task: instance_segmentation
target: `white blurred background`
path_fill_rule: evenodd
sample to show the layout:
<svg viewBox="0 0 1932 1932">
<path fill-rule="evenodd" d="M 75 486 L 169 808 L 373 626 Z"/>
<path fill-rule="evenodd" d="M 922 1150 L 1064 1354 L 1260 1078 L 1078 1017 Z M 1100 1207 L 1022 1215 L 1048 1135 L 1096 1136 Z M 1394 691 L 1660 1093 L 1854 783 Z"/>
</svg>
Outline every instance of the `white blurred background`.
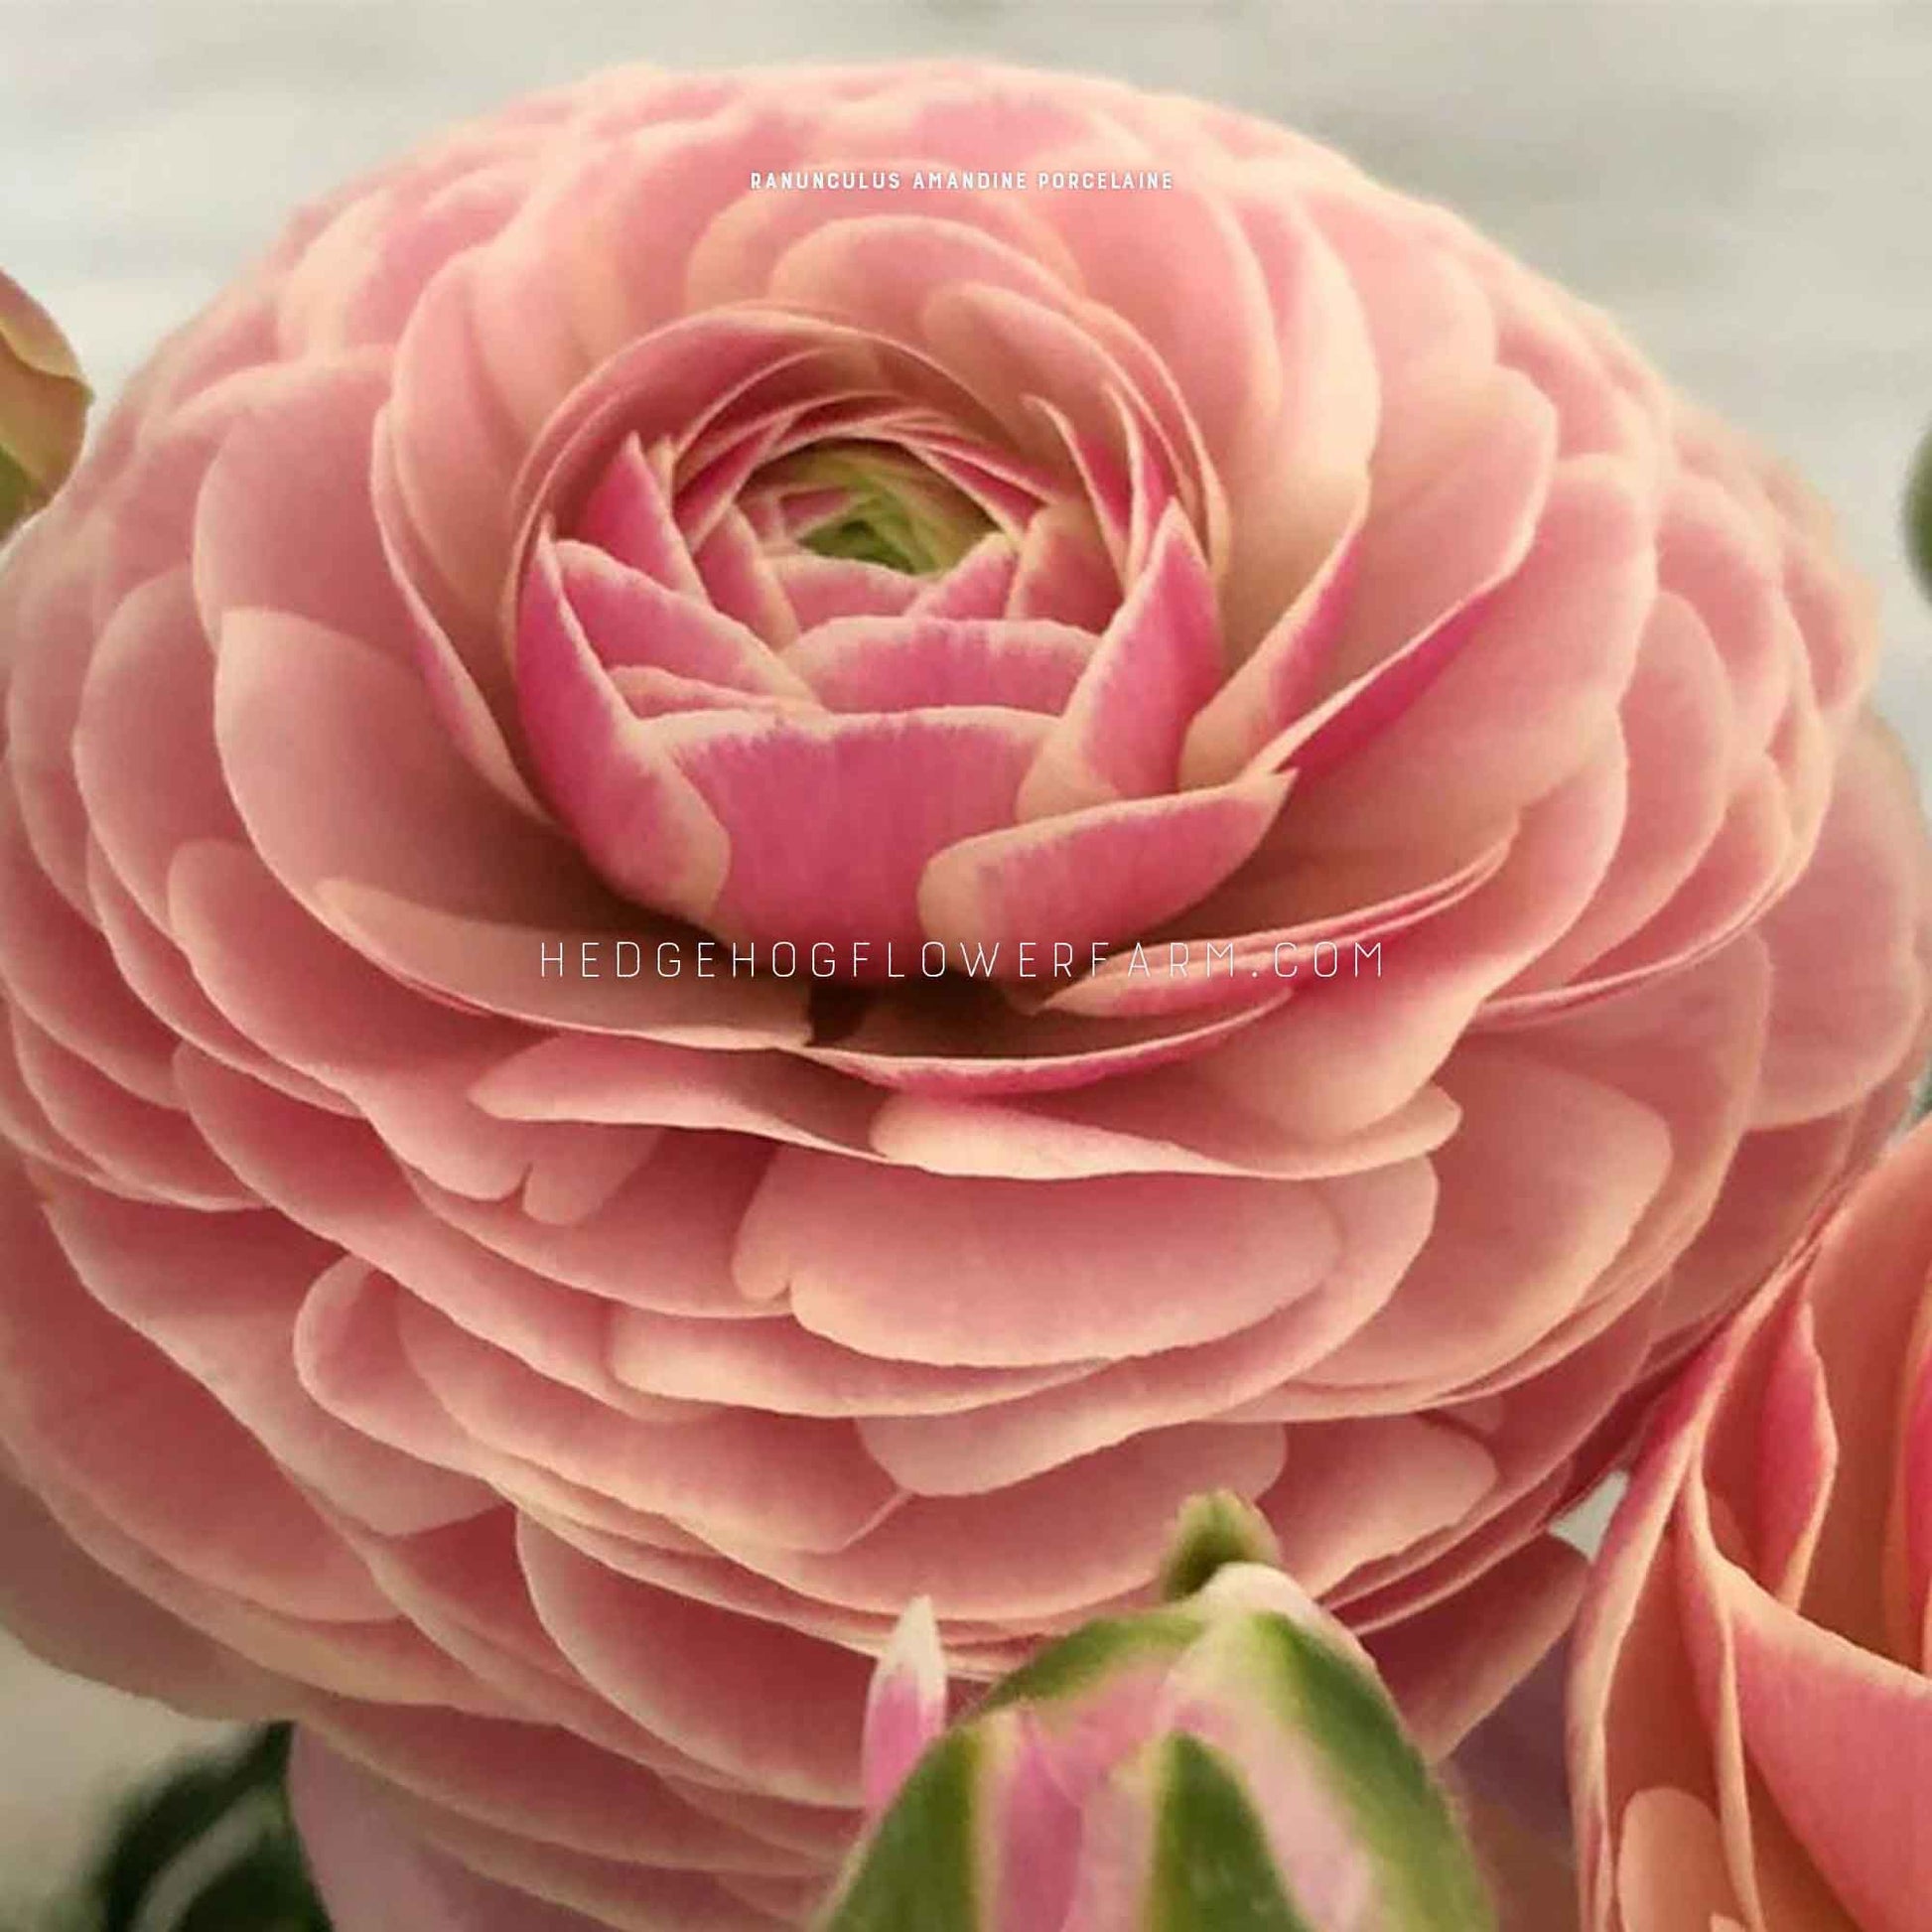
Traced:
<svg viewBox="0 0 1932 1932">
<path fill-rule="evenodd" d="M 1932 772 L 1932 612 L 1915 598 L 1899 535 L 1898 496 L 1912 450 L 1932 411 L 1932 5 L 1923 0 L 0 0 L 0 260 L 63 321 L 102 394 L 110 395 L 153 343 L 268 243 L 288 207 L 459 116 L 617 60 L 692 65 L 951 52 L 1102 71 L 1202 94 L 1299 125 L 1403 186 L 1454 204 L 1525 257 L 1612 310 L 1671 376 L 1783 451 L 1838 506 L 1850 548 L 1881 585 L 1892 644 L 1880 700 Z M 45 1892 L 63 1876 L 114 1788 L 186 1734 L 162 1713 L 47 1674 L 0 1640 L 0 1910 Z"/>
</svg>

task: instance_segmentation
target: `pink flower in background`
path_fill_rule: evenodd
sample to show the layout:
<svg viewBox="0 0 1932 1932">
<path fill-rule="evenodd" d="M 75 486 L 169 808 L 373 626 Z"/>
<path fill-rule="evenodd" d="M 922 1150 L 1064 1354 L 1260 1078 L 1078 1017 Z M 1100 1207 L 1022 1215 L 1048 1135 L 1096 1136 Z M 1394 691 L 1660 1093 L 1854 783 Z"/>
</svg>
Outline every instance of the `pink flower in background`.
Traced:
<svg viewBox="0 0 1932 1932">
<path fill-rule="evenodd" d="M 1618 1457 L 1651 1391 L 1765 1271 L 1897 1117 L 1926 1020 L 1925 849 L 1908 777 L 1862 710 L 1876 637 L 1813 503 L 1771 465 L 1673 399 L 1604 322 L 1468 231 L 1297 136 L 1212 108 L 1081 78 L 948 65 L 689 76 L 623 71 L 512 108 L 305 212 L 266 263 L 160 351 L 0 573 L 7 731 L 0 812 L 0 1121 L 17 1156 L 0 1178 L 0 1490 L 10 1523 L 5 1614 L 52 1656 L 203 1709 L 295 1715 L 449 1860 L 612 1925 L 795 1924 L 850 1836 L 869 1667 L 909 1596 L 930 1597 L 955 1672 L 990 1680 L 1050 1635 L 1146 1597 L 1177 1503 L 1210 1488 L 1255 1500 L 1302 1584 L 1364 1638 L 1419 1741 L 1446 1752 L 1556 1637 L 1580 1580 L 1546 1525 Z"/>
<path fill-rule="evenodd" d="M 1677 1391 L 1611 1531 L 1580 1631 L 1571 1709 L 1572 1764 L 1589 1932 L 1748 1926 L 1767 1932 L 1922 1932 L 1932 1891 L 1932 1128 L 1921 1128 L 1855 1190 L 1837 1216 L 1711 1348 Z"/>
</svg>

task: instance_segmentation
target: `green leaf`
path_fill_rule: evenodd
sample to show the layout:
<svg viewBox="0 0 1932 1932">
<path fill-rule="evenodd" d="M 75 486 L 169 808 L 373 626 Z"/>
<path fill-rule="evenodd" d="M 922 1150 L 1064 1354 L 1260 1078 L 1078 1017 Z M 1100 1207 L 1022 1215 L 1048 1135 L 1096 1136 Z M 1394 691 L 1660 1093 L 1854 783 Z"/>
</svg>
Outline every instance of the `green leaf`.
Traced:
<svg viewBox="0 0 1932 1932">
<path fill-rule="evenodd" d="M 980 1924 L 975 1847 L 975 1811 L 984 1740 L 969 1728 L 946 1733 L 927 1750 L 860 1855 L 860 1862 L 822 1924 L 821 1932 L 975 1932 Z"/>
<path fill-rule="evenodd" d="M 1212 1747 L 1187 1733 L 1173 1733 L 1161 1742 L 1157 1778 L 1160 1794 L 1147 1924 L 1150 1932 L 1314 1932 L 1285 1892 L 1263 1827 L 1231 1765 Z"/>
<path fill-rule="evenodd" d="M 241 1748 L 192 1757 L 166 1771 L 126 1803 L 80 1885 L 33 1926 L 30 1932 L 125 1932 L 164 1925 L 167 1932 L 329 1932 L 329 1922 L 312 1886 L 287 1804 L 286 1774 L 291 1728 L 282 1724 L 254 1732 Z"/>
</svg>

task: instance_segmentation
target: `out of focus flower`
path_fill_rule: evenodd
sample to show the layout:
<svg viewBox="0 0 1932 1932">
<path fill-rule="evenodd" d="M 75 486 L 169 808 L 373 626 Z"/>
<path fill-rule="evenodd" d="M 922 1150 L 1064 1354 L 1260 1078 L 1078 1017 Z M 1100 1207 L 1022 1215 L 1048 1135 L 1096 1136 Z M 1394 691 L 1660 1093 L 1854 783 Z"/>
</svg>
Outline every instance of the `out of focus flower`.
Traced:
<svg viewBox="0 0 1932 1932">
<path fill-rule="evenodd" d="M 1579 1635 L 1571 1708 L 1572 1766 L 1589 1932 L 1749 1927 L 1755 1932 L 1923 1932 L 1932 1921 L 1932 1126 L 1921 1127 L 1859 1186 L 1839 1212 L 1710 1349 L 1674 1396 L 1609 1535 Z"/>
<path fill-rule="evenodd" d="M 43 307 L 16 282 L 0 271 L 0 538 L 51 497 L 78 460 L 91 395 L 69 344 Z"/>
<path fill-rule="evenodd" d="M 1494 1922 L 1472 1856 L 1367 1656 L 1350 1634 L 1276 1567 L 1242 1561 L 1218 1567 L 1198 1590 L 1166 1607 L 1084 1625 L 1002 1682 L 959 1724 L 944 1729 L 944 1668 L 929 1605 L 909 1609 L 875 1681 L 868 1737 L 868 1784 L 882 1810 L 821 1922 L 824 1932 L 920 1927 L 975 1932 L 1474 1932 Z M 925 1732 L 923 1752 L 907 1767 L 911 1729 Z"/>
<path fill-rule="evenodd" d="M 1918 448 L 1909 480 L 1904 504 L 1904 531 L 1908 554 L 1922 588 L 1928 597 L 1932 597 L 1932 431 L 1928 431 Z"/>
</svg>

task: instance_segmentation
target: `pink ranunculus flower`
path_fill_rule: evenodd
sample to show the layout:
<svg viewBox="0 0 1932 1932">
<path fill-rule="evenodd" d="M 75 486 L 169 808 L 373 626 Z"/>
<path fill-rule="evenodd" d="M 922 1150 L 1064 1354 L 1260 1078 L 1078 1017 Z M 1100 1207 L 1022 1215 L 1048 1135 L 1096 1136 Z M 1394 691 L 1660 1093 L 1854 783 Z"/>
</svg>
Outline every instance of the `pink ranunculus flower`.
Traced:
<svg viewBox="0 0 1932 1932">
<path fill-rule="evenodd" d="M 1581 1626 L 1571 1694 L 1571 1752 L 1587 1931 L 1924 1932 L 1932 1898 L 1932 1124 L 1895 1150 L 1726 1329 L 1675 1391 L 1610 1532 Z"/>
<path fill-rule="evenodd" d="M 1367 1641 L 1419 1739 L 1447 1750 L 1564 1626 L 1580 1565 L 1544 1528 L 1619 1455 L 1655 1382 L 1728 1311 L 1897 1115 L 1926 1015 L 1925 849 L 1909 781 L 1863 714 L 1875 631 L 1810 498 L 1738 440 L 1680 405 L 1605 322 L 1466 229 L 1293 134 L 1210 107 L 1080 77 L 949 65 L 604 77 L 475 125 L 304 213 L 262 266 L 158 353 L 0 575 L 7 738 L 0 807 L 1 1117 L 17 1157 L 0 1180 L 0 1439 L 12 1521 L 6 1614 L 51 1654 L 198 1707 L 296 1714 L 449 1858 L 611 1924 L 758 1926 L 794 1919 L 848 1840 L 868 1666 L 909 1596 L 931 1597 L 954 1668 L 991 1679 L 1055 1632 L 1145 1595 L 1177 1502 L 1223 1488 L 1260 1504 L 1296 1577 Z"/>
</svg>

